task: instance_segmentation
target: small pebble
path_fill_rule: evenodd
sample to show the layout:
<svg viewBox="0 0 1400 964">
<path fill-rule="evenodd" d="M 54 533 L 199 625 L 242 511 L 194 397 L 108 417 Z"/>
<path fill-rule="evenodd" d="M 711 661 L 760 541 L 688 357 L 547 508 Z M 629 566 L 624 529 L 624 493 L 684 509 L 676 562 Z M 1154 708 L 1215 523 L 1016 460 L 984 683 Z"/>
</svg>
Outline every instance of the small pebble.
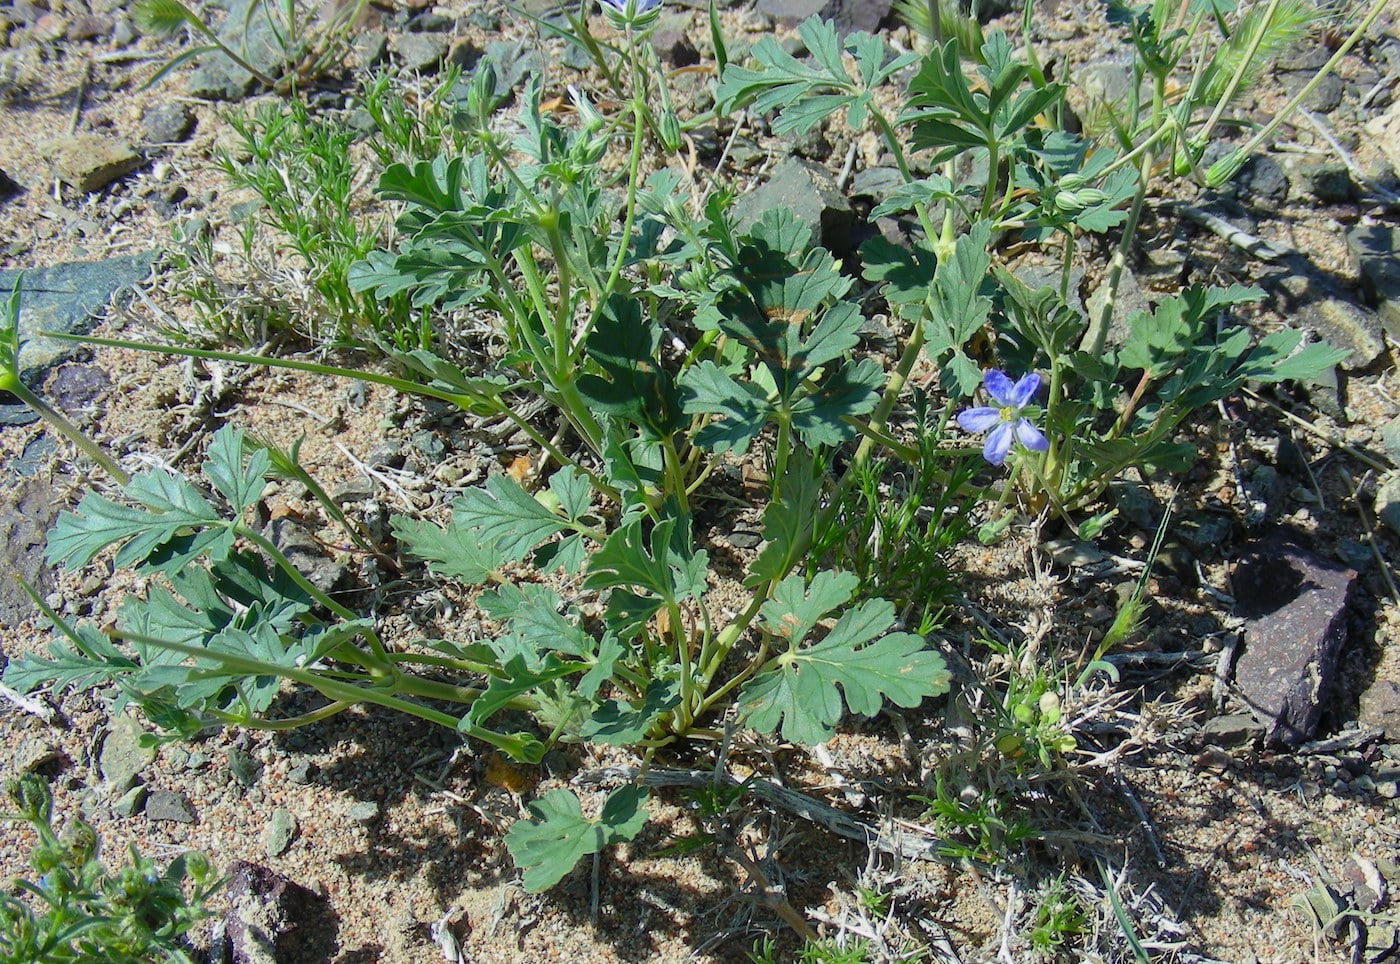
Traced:
<svg viewBox="0 0 1400 964">
<path fill-rule="evenodd" d="M 351 806 L 347 815 L 354 822 L 365 824 L 371 823 L 378 818 L 380 810 L 379 803 L 372 801 L 360 801 Z"/>
<path fill-rule="evenodd" d="M 274 810 L 263 835 L 264 846 L 269 856 L 276 857 L 284 853 L 289 847 L 297 831 L 297 821 L 293 814 L 285 808 L 278 807 Z"/>
<path fill-rule="evenodd" d="M 145 812 L 148 819 L 154 821 L 194 824 L 198 819 L 193 807 L 183 793 L 165 790 L 152 792 L 146 803 Z"/>
<path fill-rule="evenodd" d="M 118 816 L 128 818 L 132 817 L 139 812 L 147 794 L 147 788 L 141 784 L 137 784 L 127 791 L 112 804 L 112 812 Z"/>
</svg>

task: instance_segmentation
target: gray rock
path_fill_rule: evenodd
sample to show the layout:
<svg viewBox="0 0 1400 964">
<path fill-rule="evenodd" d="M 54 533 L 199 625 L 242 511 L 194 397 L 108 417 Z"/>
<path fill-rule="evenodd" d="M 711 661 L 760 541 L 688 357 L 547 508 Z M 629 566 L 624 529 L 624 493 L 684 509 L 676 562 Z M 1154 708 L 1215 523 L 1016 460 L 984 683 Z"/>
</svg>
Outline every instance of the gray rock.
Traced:
<svg viewBox="0 0 1400 964">
<path fill-rule="evenodd" d="M 97 134 L 88 133 L 60 134 L 39 145 L 39 152 L 51 163 L 58 178 L 78 190 L 87 193 L 95 192 L 135 170 L 144 163 L 144 159 L 125 142 Z"/>
<path fill-rule="evenodd" d="M 1124 480 L 1120 480 L 1110 484 L 1110 493 L 1113 501 L 1121 516 L 1138 529 L 1147 532 L 1154 532 L 1161 522 L 1163 508 L 1147 486 L 1141 483 Z"/>
<path fill-rule="evenodd" d="M 1338 543 L 1335 552 L 1336 557 L 1345 565 L 1359 573 L 1366 572 L 1374 562 L 1374 557 L 1371 549 L 1360 541 L 1353 539 L 1340 539 Z"/>
<path fill-rule="evenodd" d="M 1228 515 L 1211 512 L 1190 512 L 1182 515 L 1175 521 L 1175 529 L 1180 541 L 1198 553 L 1206 553 L 1217 552 L 1228 543 L 1233 532 L 1233 521 Z"/>
<path fill-rule="evenodd" d="M 140 35 L 129 16 L 123 14 L 116 16 L 111 38 L 114 45 L 120 48 L 129 46 L 137 40 Z"/>
<path fill-rule="evenodd" d="M 40 331 L 86 335 L 98 323 L 99 315 L 122 290 L 148 278 L 157 256 L 154 251 L 94 262 L 70 262 L 22 272 L 14 270 L 0 271 L 0 292 L 8 294 L 23 275 L 19 331 L 25 345 L 21 356 L 21 378 L 32 387 L 51 366 L 79 350 L 75 344 L 41 336 Z"/>
<path fill-rule="evenodd" d="M 218 34 L 221 40 L 261 72 L 273 78 L 279 77 L 291 67 L 291 58 L 287 49 L 280 43 L 272 21 L 277 15 L 265 16 L 255 9 L 249 17 L 250 8 L 263 0 L 232 0 L 228 6 L 228 13 Z M 253 75 L 220 52 L 211 52 L 203 57 L 188 79 L 188 93 L 196 98 L 236 101 L 248 95 L 259 82 Z"/>
<path fill-rule="evenodd" d="M 1337 162 L 1314 163 L 1300 164 L 1296 171 L 1297 178 L 1301 191 L 1324 203 L 1346 203 L 1355 200 L 1358 192 L 1347 165 Z"/>
<path fill-rule="evenodd" d="M 298 828 L 295 816 L 287 809 L 279 807 L 274 810 L 263 835 L 264 846 L 269 856 L 274 857 L 280 856 L 289 848 Z"/>
<path fill-rule="evenodd" d="M 1313 328 L 1332 346 L 1350 352 L 1340 366 L 1347 371 L 1363 371 L 1376 362 L 1385 352 L 1385 344 L 1380 321 L 1376 314 L 1344 298 L 1328 296 L 1307 303 L 1301 308 L 1300 320 L 1305 326 Z"/>
<path fill-rule="evenodd" d="M 140 811 L 147 794 L 147 787 L 138 783 L 116 800 L 112 805 L 112 812 L 119 817 L 130 818 Z"/>
<path fill-rule="evenodd" d="M 1267 743 L 1294 747 L 1312 738 L 1333 685 L 1339 654 L 1347 640 L 1347 616 L 1356 573 L 1307 551 L 1293 533 L 1279 532 L 1248 547 L 1241 555 L 1233 578 L 1237 615 L 1244 616 L 1243 651 L 1234 670 L 1239 694 L 1250 713 L 1264 726 Z"/>
<path fill-rule="evenodd" d="M 1378 486 L 1375 499 L 1375 514 L 1393 531 L 1400 534 L 1400 474 L 1391 473 Z"/>
<path fill-rule="evenodd" d="M 875 167 L 859 170 L 851 179 L 851 196 L 856 197 L 864 197 L 878 202 L 884 199 L 897 188 L 903 185 L 904 179 L 896 167 Z"/>
<path fill-rule="evenodd" d="M 484 57 L 495 69 L 498 81 L 498 87 L 503 90 L 515 90 L 525 78 L 542 72 L 545 66 L 543 54 L 534 46 L 521 41 L 497 41 L 487 44 Z"/>
<path fill-rule="evenodd" d="M 269 522 L 265 533 L 310 582 L 324 592 L 332 592 L 346 577 L 348 571 L 345 564 L 326 555 L 324 549 L 298 521 L 291 517 L 282 517 Z"/>
<path fill-rule="evenodd" d="M 140 745 L 140 738 L 144 732 L 140 724 L 131 713 L 123 713 L 112 721 L 102 742 L 98 757 L 98 766 L 108 793 L 118 795 L 125 793 L 135 782 L 138 775 L 155 759 L 155 748 Z"/>
<path fill-rule="evenodd" d="M 1254 155 L 1244 165 L 1234 179 L 1233 183 L 1238 197 L 1258 205 L 1262 202 L 1269 205 L 1277 205 L 1286 200 L 1288 193 L 1288 182 L 1281 164 L 1270 155 Z"/>
<path fill-rule="evenodd" d="M 195 117 L 186 105 L 176 102 L 165 102 L 155 106 L 144 113 L 141 120 L 142 133 L 146 142 L 152 144 L 167 144 L 184 142 L 189 138 L 195 127 Z"/>
<path fill-rule="evenodd" d="M 364 68 L 374 67 L 381 63 L 387 55 L 388 49 L 388 36 L 381 31 L 365 31 L 356 35 L 352 42 L 352 56 L 357 66 Z"/>
<path fill-rule="evenodd" d="M 56 518 L 61 498 L 44 478 L 29 478 L 18 481 L 8 480 L 0 494 L 0 574 L 0 624 L 10 629 L 36 613 L 33 601 L 21 586 L 22 579 L 43 595 L 53 590 L 52 570 L 43 559 L 48 530 Z"/>
<path fill-rule="evenodd" d="M 95 12 L 94 14 L 79 14 L 68 24 L 65 34 L 67 40 L 74 41 L 94 40 L 105 37 L 111 33 L 114 27 L 113 17 Z"/>
<path fill-rule="evenodd" d="M 1380 439 L 1386 456 L 1394 463 L 1400 464 L 1400 416 L 1393 416 L 1380 430 Z"/>
<path fill-rule="evenodd" d="M 390 48 L 398 58 L 403 68 L 412 72 L 425 73 L 433 73 L 439 69 L 447 55 L 451 40 L 450 36 L 444 33 L 408 33 L 391 37 Z"/>
<path fill-rule="evenodd" d="M 148 819 L 154 821 L 193 824 L 198 820 L 193 807 L 186 796 L 182 792 L 163 790 L 151 792 L 146 802 L 145 812 Z"/>
<path fill-rule="evenodd" d="M 1138 312 L 1151 313 L 1152 306 L 1139 280 L 1133 271 L 1125 267 L 1120 276 L 1119 284 L 1114 299 L 1113 312 L 1106 340 L 1106 348 L 1119 348 L 1127 342 L 1131 333 L 1130 318 Z M 1108 295 L 1107 278 L 1090 294 L 1085 307 L 1088 319 L 1097 318 Z M 1080 348 L 1086 350 L 1092 333 L 1086 329 Z M 1075 268 L 1082 273 L 1083 268 Z"/>
<path fill-rule="evenodd" d="M 1397 246 L 1394 230 L 1390 225 L 1371 224 L 1354 227 L 1346 232 L 1347 248 L 1354 267 L 1360 277 L 1362 289 L 1374 303 L 1386 332 L 1394 339 L 1400 338 L 1400 250 Z"/>
<path fill-rule="evenodd" d="M 1383 679 L 1373 682 L 1361 695 L 1359 708 L 1358 721 L 1365 728 L 1377 727 L 1384 730 L 1386 738 L 1393 743 L 1400 742 L 1400 684 L 1392 680 Z"/>
<path fill-rule="evenodd" d="M 833 22 L 839 35 L 843 35 L 858 31 L 874 33 L 889 16 L 892 6 L 892 0 L 758 0 L 757 9 L 781 25 L 794 26 L 814 14 Z"/>
<path fill-rule="evenodd" d="M 22 741 L 14 753 L 11 763 L 13 770 L 21 774 L 33 773 L 49 765 L 64 760 L 65 756 L 61 746 L 36 737 L 28 737 Z"/>
<path fill-rule="evenodd" d="M 739 226 L 742 231 L 753 225 L 769 210 L 788 209 L 798 222 L 809 227 L 815 240 L 841 258 L 852 254 L 854 215 L 848 201 L 837 189 L 834 178 L 824 167 L 796 158 L 787 158 L 776 166 L 768 182 L 749 195 Z"/>
</svg>

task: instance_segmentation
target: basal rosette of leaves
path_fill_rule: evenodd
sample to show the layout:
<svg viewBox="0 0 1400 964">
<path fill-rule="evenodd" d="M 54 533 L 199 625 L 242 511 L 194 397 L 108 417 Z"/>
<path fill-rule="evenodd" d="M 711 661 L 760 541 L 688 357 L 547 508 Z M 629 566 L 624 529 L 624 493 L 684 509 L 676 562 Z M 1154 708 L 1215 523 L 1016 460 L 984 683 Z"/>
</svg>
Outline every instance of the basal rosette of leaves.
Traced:
<svg viewBox="0 0 1400 964">
<path fill-rule="evenodd" d="M 385 348 L 397 375 L 273 357 L 260 363 L 367 380 L 512 421 L 551 469 L 537 486 L 497 475 L 457 500 L 446 523 L 401 516 L 392 525 L 401 550 L 435 574 L 478 589 L 478 606 L 498 629 L 478 640 L 385 640 L 372 620 L 319 591 L 251 521 L 269 475 L 289 460 L 228 428 L 210 440 L 202 485 L 161 469 L 135 474 L 119 499 L 90 494 L 55 526 L 47 553 L 55 564 L 83 565 L 105 551 L 151 580 L 145 597 L 125 599 L 113 629 L 63 625 L 48 657 L 11 660 L 4 681 L 16 689 L 109 684 L 169 733 L 189 735 L 211 725 L 295 727 L 365 703 L 408 712 L 535 763 L 558 740 L 633 747 L 645 765 L 684 738 L 717 738 L 731 709 L 742 724 L 804 745 L 828 739 L 846 714 L 875 715 L 886 702 L 911 708 L 948 690 L 948 670 L 924 637 L 898 629 L 893 602 L 861 594 L 859 578 L 812 559 L 813 545 L 827 545 L 853 474 L 877 446 L 923 467 L 951 447 L 905 445 L 889 426 L 914 365 L 923 356 L 937 368 L 946 424 L 992 369 L 1045 376 L 1036 416 L 1048 445 L 1011 449 L 1001 505 L 1017 492 L 1031 509 L 1051 506 L 1072 522 L 1125 467 L 1179 468 L 1185 450 L 1174 434 L 1190 413 L 1253 380 L 1308 378 L 1337 355 L 1286 330 L 1255 342 L 1248 330 L 1216 324 L 1221 313 L 1259 297 L 1249 289 L 1189 288 L 1129 322 L 1125 342 L 1105 349 L 1067 290 L 1079 233 L 1133 229 L 1153 165 L 1138 145 L 1091 142 L 1049 127 L 1065 93 L 993 31 L 966 68 L 955 39 L 923 56 L 892 56 L 867 34 L 843 38 L 815 18 L 798 28 L 811 57 L 801 62 L 766 37 L 745 64 L 722 64 L 715 111 L 775 111 L 774 131 L 804 132 L 833 117 L 880 134 L 905 180 L 871 215 L 909 215 L 925 236 L 909 248 L 876 239 L 862 247 L 865 276 L 905 329 L 897 362 L 887 368 L 858 350 L 863 314 L 849 275 L 784 212 L 771 212 L 740 232 L 723 189 L 696 201 L 675 171 L 641 178 L 640 148 L 653 120 L 651 81 L 633 69 L 632 104 L 606 119 L 579 97 L 572 121 L 543 108 L 542 85 L 531 82 L 508 117 L 489 64 L 473 76 L 458 118 L 467 152 L 388 167 L 379 194 L 401 206 L 396 249 L 375 252 L 350 271 L 353 287 L 438 312 L 467 308 L 496 319 L 499 352 L 488 361 Z M 506 838 L 531 890 L 552 886 L 582 857 L 635 836 L 645 821 L 646 790 L 631 784 L 613 792 L 596 818 L 567 789 L 547 792 Z M 697 541 L 696 506 L 720 470 L 744 457 L 769 469 L 762 543 L 739 580 L 749 600 L 737 613 L 712 602 L 719 573 Z M 1062 253 L 1061 283 L 1031 289 L 1002 263 L 1001 242 L 1012 236 Z M 321 694 L 323 705 L 297 718 L 267 718 L 284 682 Z M 887 117 L 875 93 L 886 84 L 908 85 L 901 114 Z M 958 183 L 954 163 L 972 153 L 987 175 Z M 526 396 L 548 401 L 554 422 L 520 415 Z M 630 149 L 620 171 L 599 164 L 614 139 Z M 246 356 L 176 347 L 183 355 L 247 360 Z"/>
</svg>

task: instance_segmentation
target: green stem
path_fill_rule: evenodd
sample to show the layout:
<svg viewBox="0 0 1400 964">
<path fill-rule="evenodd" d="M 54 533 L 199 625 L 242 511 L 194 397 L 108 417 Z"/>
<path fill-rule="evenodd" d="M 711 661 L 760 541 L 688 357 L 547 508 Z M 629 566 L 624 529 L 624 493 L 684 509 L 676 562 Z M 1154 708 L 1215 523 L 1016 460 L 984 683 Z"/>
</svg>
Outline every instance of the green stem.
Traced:
<svg viewBox="0 0 1400 964">
<path fill-rule="evenodd" d="M 17 377 L 0 380 L 0 388 L 15 396 L 96 463 L 123 487 L 130 482 L 130 475 L 110 456 L 58 411 L 50 406 L 36 394 L 28 389 Z"/>
<path fill-rule="evenodd" d="M 1367 15 L 1325 64 L 1288 102 L 1274 117 L 1271 121 L 1240 149 L 1214 165 L 1208 173 L 1207 186 L 1214 187 L 1230 179 L 1248 157 L 1278 129 L 1313 92 L 1326 76 L 1333 71 L 1341 60 L 1363 36 L 1382 11 L 1388 7 L 1393 0 L 1375 0 Z"/>
</svg>

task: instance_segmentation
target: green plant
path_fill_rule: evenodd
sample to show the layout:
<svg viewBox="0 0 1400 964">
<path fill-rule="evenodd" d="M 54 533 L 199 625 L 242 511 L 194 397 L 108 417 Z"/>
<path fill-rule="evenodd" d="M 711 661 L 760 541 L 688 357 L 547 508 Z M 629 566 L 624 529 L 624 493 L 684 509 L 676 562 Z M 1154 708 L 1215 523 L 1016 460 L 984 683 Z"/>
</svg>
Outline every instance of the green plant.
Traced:
<svg viewBox="0 0 1400 964">
<path fill-rule="evenodd" d="M 310 299 L 296 320 L 304 330 L 300 333 L 317 343 L 352 344 L 381 339 L 403 350 L 431 346 L 433 335 L 422 312 L 412 311 L 405 298 L 376 299 L 355 292 L 348 281 L 352 266 L 376 248 L 387 226 L 361 212 L 353 194 L 366 180 L 352 150 L 360 138 L 340 117 L 314 116 L 300 100 L 260 104 L 251 114 L 229 113 L 226 119 L 241 143 L 235 150 L 223 153 L 218 163 L 233 186 L 253 190 L 259 199 L 258 220 L 272 231 L 279 247 L 285 246 L 301 260 L 298 283 L 309 286 L 319 297 Z"/>
<path fill-rule="evenodd" d="M 1003 861 L 1021 843 L 1036 836 L 1036 831 L 1027 821 L 1019 819 L 1004 819 L 999 812 L 1001 808 L 996 796 L 975 791 L 955 796 L 944 775 L 940 772 L 935 774 L 935 791 L 933 797 L 915 796 L 910 799 L 927 806 L 924 819 L 929 820 L 937 833 L 950 838 L 949 844 L 940 850 L 943 856 L 993 864 Z"/>
<path fill-rule="evenodd" d="M 1051 957 L 1058 953 L 1069 938 L 1084 933 L 1087 927 L 1087 919 L 1076 895 L 1070 890 L 1062 876 L 1050 882 L 1038 895 L 1027 938 L 1033 949 L 1043 956 Z"/>
<path fill-rule="evenodd" d="M 80 819 L 72 820 L 61 835 L 54 830 L 52 796 L 41 778 L 29 775 L 7 784 L 6 791 L 17 811 L 2 818 L 27 823 L 38 838 L 28 860 L 39 880 L 19 880 L 13 884 L 18 894 L 0 894 L 0 961 L 16 964 L 49 964 L 102 961 L 117 964 L 148 964 L 155 961 L 192 962 L 198 958 L 185 939 L 197 923 L 211 915 L 205 904 L 222 885 L 204 856 L 191 852 L 176 857 L 164 871 L 132 848 L 128 863 L 112 873 L 97 858 L 98 840 L 92 828 Z"/>
<path fill-rule="evenodd" d="M 256 17 L 261 18 L 278 53 L 279 72 L 270 74 L 252 63 L 256 58 L 245 47 L 235 50 L 211 28 L 192 7 L 180 0 L 141 0 L 133 7 L 133 15 L 143 29 L 156 35 L 171 36 L 185 28 L 202 37 L 205 42 L 184 51 L 166 63 L 145 85 L 152 86 L 173 70 L 193 58 L 209 54 L 219 54 L 226 57 L 266 87 L 284 92 L 295 88 L 299 83 L 322 76 L 340 65 L 349 47 L 351 32 L 365 5 L 366 0 L 322 6 L 316 16 L 306 16 L 296 0 L 248 0 L 239 35 L 246 39 Z"/>
<path fill-rule="evenodd" d="M 91 494 L 59 520 L 48 545 L 52 562 L 82 566 L 104 552 L 151 578 L 146 598 L 126 600 L 110 630 L 64 626 L 48 657 L 11 660 L 4 680 L 17 689 L 107 683 L 175 735 L 218 724 L 293 728 L 365 702 L 407 712 L 536 763 L 556 741 L 631 747 L 645 768 L 682 740 L 722 740 L 725 718 L 800 745 L 828 740 L 846 715 L 876 715 L 887 702 L 911 709 L 949 689 L 943 657 L 898 624 L 894 603 L 939 588 L 890 536 L 937 554 L 963 525 L 955 510 L 966 476 L 942 435 L 955 410 L 985 382 L 996 404 L 974 417 L 990 460 L 1013 467 L 996 510 L 1014 495 L 1073 521 L 1123 469 L 1180 466 L 1186 450 L 1173 436 L 1187 415 L 1252 379 L 1305 378 L 1337 355 L 1281 332 L 1254 343 L 1245 329 L 1216 331 L 1219 313 L 1258 297 L 1247 289 L 1189 289 L 1130 321 L 1131 334 L 1116 352 L 1077 349 L 1087 330 L 1067 291 L 1078 234 L 1132 227 L 1152 165 L 1044 126 L 1065 93 L 996 31 L 985 37 L 969 78 L 955 38 L 925 55 L 890 56 L 878 39 L 810 20 L 799 29 L 812 58 L 800 62 L 769 37 L 754 46 L 751 66 L 722 62 L 714 112 L 774 111 L 773 131 L 806 133 L 835 115 L 880 135 L 906 181 L 873 214 L 910 214 L 926 235 L 911 251 L 876 239 L 863 248 L 866 277 L 909 332 L 890 367 L 858 351 L 862 314 L 850 276 L 787 212 L 767 212 L 741 230 L 727 190 L 704 191 L 672 169 L 642 177 L 643 144 L 672 136 L 645 44 L 654 4 L 613 9 L 624 46 L 599 50 L 626 104 L 610 118 L 577 92 L 568 115 L 548 109 L 540 80 L 525 85 L 508 114 L 490 68 L 479 69 L 460 90 L 451 151 L 390 165 L 379 180 L 379 196 L 400 206 L 395 249 L 370 251 L 344 275 L 350 288 L 434 316 L 465 309 L 491 319 L 490 354 L 449 344 L 381 345 L 398 375 L 296 359 L 137 343 L 134 347 L 360 379 L 509 422 L 536 446 L 537 478 L 492 477 L 454 502 L 450 519 L 395 518 L 400 550 L 471 593 L 493 630 L 482 640 L 386 639 L 375 622 L 315 588 L 250 520 L 275 458 L 231 428 L 219 431 L 206 451 L 207 492 L 170 471 L 135 475 L 120 501 Z M 531 890 L 553 886 L 581 859 L 641 831 L 649 795 L 640 780 L 613 791 L 593 817 L 569 789 L 547 791 L 505 838 Z M 1014 771 L 1053 771 L 1076 743 L 1061 717 L 1062 670 L 1016 666 L 996 699 L 993 747 Z M 711 561 L 697 507 L 721 494 L 715 482 L 743 458 L 767 468 L 762 545 L 727 583 Z M 992 860 L 1032 832 L 990 800 L 956 801 L 939 785 L 930 812 L 965 832 L 964 856 Z M 1059 283 L 1032 289 L 1001 263 L 996 242 L 1011 232 L 1061 252 Z M 900 404 L 921 356 L 938 366 L 942 406 L 917 405 L 912 429 Z M 299 718 L 266 718 L 284 682 L 318 692 L 326 703 Z M 906 497 L 886 507 L 882 453 L 908 464 Z M 886 114 L 879 88 L 915 67 L 902 113 Z M 979 158 L 986 176 L 953 183 L 955 161 Z M 628 149 L 620 171 L 602 167 L 614 143 Z M 1046 404 L 1034 404 L 1038 369 L 1048 371 Z M 522 415 L 525 399 L 547 403 L 542 419 Z M 846 522 L 876 503 L 870 521 Z"/>
</svg>

